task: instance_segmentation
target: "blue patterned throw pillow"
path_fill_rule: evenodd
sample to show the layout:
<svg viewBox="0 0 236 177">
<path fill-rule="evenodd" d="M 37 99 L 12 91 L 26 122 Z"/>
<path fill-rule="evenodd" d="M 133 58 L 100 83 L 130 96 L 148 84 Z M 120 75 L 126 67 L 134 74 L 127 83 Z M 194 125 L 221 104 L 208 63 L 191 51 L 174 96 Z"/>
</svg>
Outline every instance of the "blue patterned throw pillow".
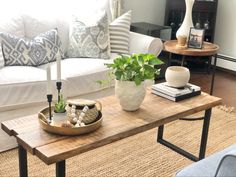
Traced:
<svg viewBox="0 0 236 177">
<path fill-rule="evenodd" d="M 57 33 L 56 29 L 46 32 L 41 34 L 30 40 L 31 39 L 26 39 L 17 37 L 13 35 L 6 33 L 0 33 L 0 38 L 4 60 L 5 67 L 6 66 L 39 66 L 56 60 L 56 57 L 61 57 L 62 53 L 61 46 L 61 42 Z"/>
<path fill-rule="evenodd" d="M 94 25 L 90 25 L 86 26 L 86 24 L 82 22 L 75 18 L 72 23 L 70 27 L 69 47 L 68 48 L 67 52 L 67 56 L 71 58 L 79 57 L 100 58 L 106 59 L 110 58 L 110 43 L 109 39 L 108 22 L 108 18 L 105 12 L 96 24 Z"/>
</svg>

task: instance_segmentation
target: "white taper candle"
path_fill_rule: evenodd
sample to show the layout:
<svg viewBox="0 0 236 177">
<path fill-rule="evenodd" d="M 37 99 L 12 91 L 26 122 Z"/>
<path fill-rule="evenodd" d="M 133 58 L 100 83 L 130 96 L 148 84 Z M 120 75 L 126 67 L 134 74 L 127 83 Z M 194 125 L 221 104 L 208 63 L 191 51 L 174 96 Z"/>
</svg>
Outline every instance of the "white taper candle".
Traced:
<svg viewBox="0 0 236 177">
<path fill-rule="evenodd" d="M 52 94 L 52 90 L 51 77 L 51 70 L 50 66 L 48 67 L 47 68 L 47 95 L 48 95 Z"/>
<path fill-rule="evenodd" d="M 61 82 L 61 57 L 58 53 L 57 58 L 57 82 Z"/>
</svg>

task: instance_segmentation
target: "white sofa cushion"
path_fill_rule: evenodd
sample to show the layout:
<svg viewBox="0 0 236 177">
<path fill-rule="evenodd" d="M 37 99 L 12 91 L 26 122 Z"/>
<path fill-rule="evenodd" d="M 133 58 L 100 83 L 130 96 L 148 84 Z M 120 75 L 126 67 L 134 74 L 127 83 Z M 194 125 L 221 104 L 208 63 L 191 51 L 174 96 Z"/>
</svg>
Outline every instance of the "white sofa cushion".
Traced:
<svg viewBox="0 0 236 177">
<path fill-rule="evenodd" d="M 8 84 L 23 83 L 28 82 L 41 81 L 45 80 L 46 75 L 45 71 L 39 68 L 27 66 L 6 66 L 0 70 L 0 86 L 5 85 L 3 84 Z"/>
<path fill-rule="evenodd" d="M 18 14 L 1 14 L 0 12 L 0 32 L 4 32 L 15 35 L 15 36 L 20 37 L 24 37 L 25 34 L 24 29 L 24 23 L 22 17 Z M 0 46 L 0 68 L 4 66 L 4 57 L 3 59 L 1 44 Z"/>
<path fill-rule="evenodd" d="M 0 71 L 0 91 L 1 89 L 0 96 L 1 98 L 0 107 L 3 107 L 16 105 L 34 102 L 42 102 L 43 100 L 42 95 L 46 95 L 46 84 L 44 81 L 46 77 L 46 73 L 45 71 L 35 67 L 25 66 L 9 66 L 2 68 Z"/>
<path fill-rule="evenodd" d="M 101 90 L 108 87 L 108 85 L 100 85 L 95 81 L 102 80 L 106 80 L 108 77 L 108 73 L 109 71 L 104 64 L 110 62 L 116 57 L 119 55 L 115 53 L 111 53 L 111 58 L 110 60 L 91 58 L 84 59 L 82 58 L 69 58 L 61 61 L 61 67 L 62 76 L 66 81 L 67 86 L 66 87 L 66 94 L 68 97 L 72 97 L 85 94 L 90 93 Z M 52 78 L 56 78 L 56 62 L 51 65 Z M 39 67 L 46 70 L 47 65 L 43 65 Z"/>
<path fill-rule="evenodd" d="M 53 90 L 54 98 L 56 99 L 56 72 L 57 74 L 56 61 L 48 64 L 42 65 L 39 68 L 27 66 L 8 66 L 0 69 L 0 96 L 1 100 L 0 104 L 0 108 L 10 106 L 33 103 L 46 102 L 46 69 L 50 64 L 51 69 L 53 84 L 54 85 Z M 104 64 L 112 60 L 96 59 L 70 58 L 61 61 L 62 79 L 62 92 L 65 98 L 70 97 L 77 96 L 101 90 L 109 86 L 108 85 L 102 86 L 95 81 L 107 79 L 108 70 Z M 112 54 L 111 57 L 113 59 L 118 55 L 116 54 Z"/>
<path fill-rule="evenodd" d="M 62 45 L 62 49 L 63 53 L 65 53 L 67 49 L 68 43 L 69 37 L 68 39 L 69 33 L 69 24 L 67 20 L 64 16 L 57 14 L 57 12 L 51 14 L 46 12 L 42 13 L 41 11 L 40 13 L 36 11 L 37 12 L 27 14 L 27 12 L 26 12 L 22 15 L 24 20 L 25 30 L 25 37 L 31 39 L 42 33 L 44 33 L 52 29 L 57 29 Z M 51 16 L 50 17 L 50 18 L 47 17 Z"/>
<path fill-rule="evenodd" d="M 66 12 L 69 16 L 74 15 L 80 16 L 84 18 L 84 19 L 88 18 L 93 14 L 99 13 L 105 11 L 107 12 L 109 22 L 111 22 L 112 18 L 110 4 L 110 0 L 72 0 L 68 1 L 66 0 L 62 0 L 59 2 L 64 2 L 63 8 L 63 12 Z"/>
</svg>

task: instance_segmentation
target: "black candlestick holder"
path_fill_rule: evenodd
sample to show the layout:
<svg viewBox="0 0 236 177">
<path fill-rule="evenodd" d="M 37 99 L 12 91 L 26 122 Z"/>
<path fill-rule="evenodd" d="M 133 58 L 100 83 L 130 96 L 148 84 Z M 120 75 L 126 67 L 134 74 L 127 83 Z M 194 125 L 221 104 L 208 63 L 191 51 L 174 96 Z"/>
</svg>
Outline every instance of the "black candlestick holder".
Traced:
<svg viewBox="0 0 236 177">
<path fill-rule="evenodd" d="M 58 92 L 58 103 L 60 100 L 60 93 L 62 85 L 62 82 L 61 81 L 57 81 L 56 84 Z"/>
<path fill-rule="evenodd" d="M 49 106 L 49 123 L 51 123 L 52 117 L 51 107 L 52 97 L 53 97 L 52 94 L 47 94 L 47 99 Z"/>
</svg>

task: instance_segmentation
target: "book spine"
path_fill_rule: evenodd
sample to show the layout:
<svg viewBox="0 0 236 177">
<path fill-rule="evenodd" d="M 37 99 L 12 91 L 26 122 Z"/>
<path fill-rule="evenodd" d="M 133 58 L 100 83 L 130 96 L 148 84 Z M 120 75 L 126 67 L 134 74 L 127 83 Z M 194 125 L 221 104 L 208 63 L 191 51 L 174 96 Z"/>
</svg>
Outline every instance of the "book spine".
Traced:
<svg viewBox="0 0 236 177">
<path fill-rule="evenodd" d="M 175 97 L 188 94 L 194 92 L 200 91 L 201 89 L 200 87 L 195 85 L 191 84 L 188 83 L 185 88 L 179 89 L 181 88 L 175 88 L 167 85 L 166 82 L 165 83 L 161 83 L 153 85 L 152 84 L 152 89 L 157 91 L 160 92 L 161 92 L 170 96 Z"/>
<path fill-rule="evenodd" d="M 161 92 L 159 92 L 154 90 L 153 89 L 152 94 L 154 94 L 161 97 L 168 99 L 172 101 L 176 101 L 176 98 L 174 97 L 172 97 Z"/>
<path fill-rule="evenodd" d="M 156 91 L 153 90 L 152 93 L 156 95 L 161 96 L 161 97 L 169 99 L 169 100 L 177 102 L 182 100 L 196 96 L 201 94 L 201 91 L 192 92 L 188 94 L 175 97 L 173 97 L 164 93 Z"/>
<path fill-rule="evenodd" d="M 161 92 L 173 97 L 175 97 L 179 95 L 177 94 L 172 92 L 167 89 L 156 87 L 152 87 L 152 89 L 158 92 Z"/>
<path fill-rule="evenodd" d="M 188 94 L 184 95 L 183 95 L 176 97 L 176 102 L 189 98 L 196 96 L 201 94 L 201 91 L 195 91 L 197 92 L 192 92 Z"/>
</svg>

